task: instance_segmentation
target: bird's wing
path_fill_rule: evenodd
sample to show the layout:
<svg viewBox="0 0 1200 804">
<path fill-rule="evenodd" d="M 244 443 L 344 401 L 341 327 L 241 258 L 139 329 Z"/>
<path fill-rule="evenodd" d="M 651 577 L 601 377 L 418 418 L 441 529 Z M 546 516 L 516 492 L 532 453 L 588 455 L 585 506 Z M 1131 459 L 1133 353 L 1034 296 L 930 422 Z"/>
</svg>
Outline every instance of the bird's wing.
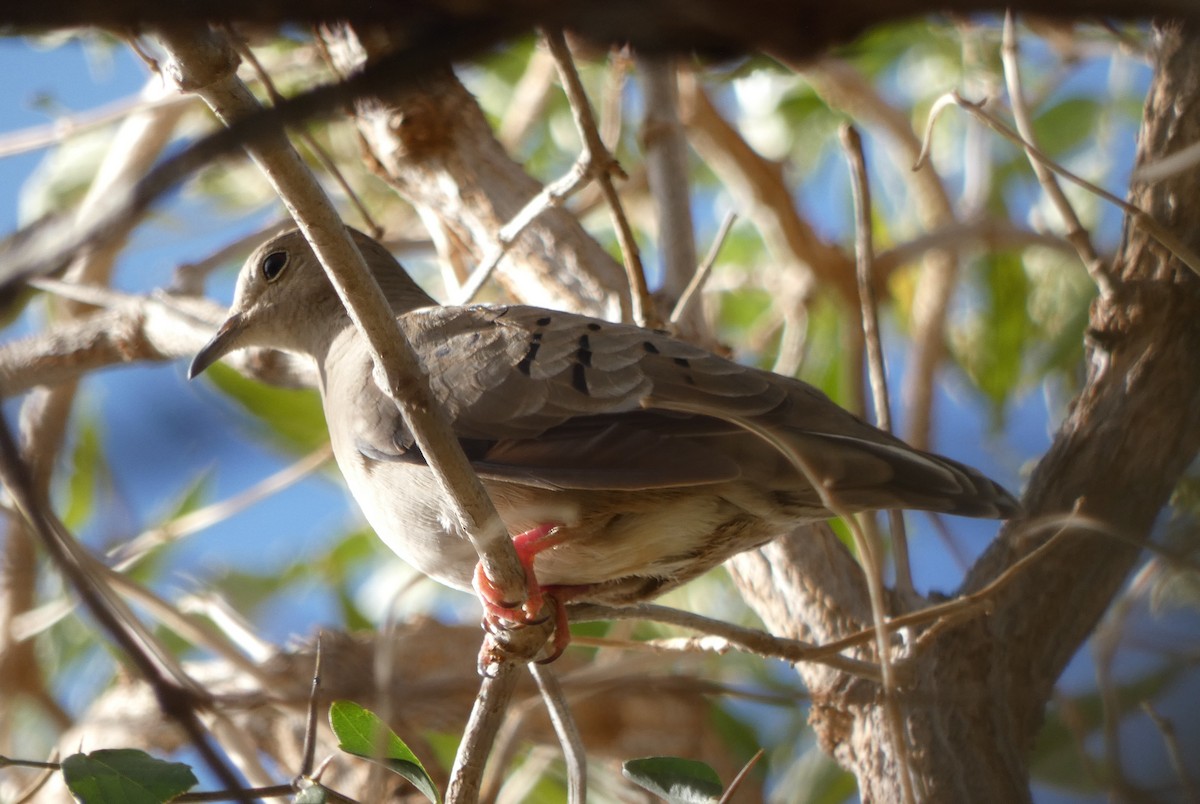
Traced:
<svg viewBox="0 0 1200 804">
<path fill-rule="evenodd" d="M 798 381 L 735 363 L 656 331 L 526 306 L 427 307 L 401 316 L 401 322 L 429 372 L 433 396 L 444 405 L 477 470 L 485 477 L 550 488 L 603 489 L 644 489 L 710 484 L 753 475 L 755 483 L 782 490 L 811 509 L 815 486 L 836 495 L 845 509 L 916 508 L 966 513 L 1010 510 L 1014 503 L 1008 493 L 969 467 L 914 449 L 843 410 L 817 389 Z M 360 450 L 374 458 L 419 460 L 399 416 L 389 404 L 370 430 L 360 433 Z"/>
<path fill-rule="evenodd" d="M 684 396 L 749 417 L 779 405 L 786 395 L 763 372 L 747 369 L 657 332 L 539 308 L 481 306 L 461 308 L 430 307 L 406 313 L 400 320 L 429 373 L 433 395 L 445 407 L 477 470 L 484 476 L 545 487 L 625 489 L 674 487 L 734 480 L 742 473 L 740 465 L 719 449 L 709 449 L 725 437 L 745 438 L 747 434 L 736 425 L 713 416 L 646 408 L 648 398 Z M 419 459 L 398 415 L 382 405 L 382 414 L 362 423 L 357 434 L 360 451 L 375 459 Z"/>
</svg>

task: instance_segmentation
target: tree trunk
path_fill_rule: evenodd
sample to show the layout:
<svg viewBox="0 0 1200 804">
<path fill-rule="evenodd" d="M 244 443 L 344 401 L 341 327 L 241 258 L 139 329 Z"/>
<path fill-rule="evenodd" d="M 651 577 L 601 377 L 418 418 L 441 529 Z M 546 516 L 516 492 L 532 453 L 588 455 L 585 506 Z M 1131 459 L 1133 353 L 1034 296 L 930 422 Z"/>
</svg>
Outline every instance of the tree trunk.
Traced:
<svg viewBox="0 0 1200 804">
<path fill-rule="evenodd" d="M 933 801 L 1009 802 L 1029 800 L 1028 754 L 1056 680 L 1122 586 L 1180 476 L 1200 448 L 1200 283 L 1192 272 L 1127 215 L 1122 243 L 1112 269 L 1116 291 L 1092 305 L 1087 353 L 1088 379 L 1052 446 L 1031 478 L 1022 519 L 1012 520 L 968 574 L 962 593 L 981 591 L 1052 538 L 1055 542 L 990 594 L 991 612 L 904 639 L 902 686 L 897 696 L 908 745 L 908 764 L 919 799 Z M 798 667 L 814 697 L 812 720 L 824 747 L 857 776 L 863 801 L 902 801 L 901 766 L 878 686 L 831 673 L 827 668 Z M 1200 138 L 1200 26 L 1164 22 L 1156 28 L 1157 61 L 1139 138 L 1138 165 L 1154 162 Z M 814 634 L 808 623 L 828 620 L 828 588 L 812 583 L 813 538 L 800 535 L 734 561 L 735 574 L 745 594 L 774 632 L 802 638 Z M 1153 185 L 1134 185 L 1129 199 L 1194 251 L 1200 248 L 1200 174 L 1191 169 Z M 806 567 L 804 572 L 787 573 L 780 567 Z"/>
</svg>

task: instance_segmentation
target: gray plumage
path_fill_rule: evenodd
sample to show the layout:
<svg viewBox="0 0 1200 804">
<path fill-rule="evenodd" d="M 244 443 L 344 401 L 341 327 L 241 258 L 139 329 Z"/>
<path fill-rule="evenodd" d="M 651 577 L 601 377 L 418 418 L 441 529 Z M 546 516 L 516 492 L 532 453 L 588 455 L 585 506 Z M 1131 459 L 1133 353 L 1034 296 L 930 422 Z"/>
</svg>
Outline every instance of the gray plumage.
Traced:
<svg viewBox="0 0 1200 804">
<path fill-rule="evenodd" d="M 540 584 L 573 586 L 572 599 L 619 603 L 649 598 L 803 523 L 833 515 L 796 465 L 800 463 L 844 512 L 877 509 L 917 509 L 981 517 L 1007 517 L 1018 505 L 1004 489 L 975 470 L 943 457 L 918 451 L 848 413 L 806 383 L 729 361 L 659 332 L 567 313 L 522 306 L 441 307 L 418 287 L 382 246 L 358 231 L 352 234 L 430 376 L 432 393 L 442 404 L 511 534 L 549 523 L 561 525 L 561 542 L 537 555 L 534 571 Z M 272 238 L 256 250 L 243 267 L 229 320 L 191 365 L 193 376 L 229 351 L 248 346 L 274 347 L 309 355 L 317 364 L 324 408 L 338 465 L 369 522 L 395 552 L 418 569 L 448 585 L 469 590 L 476 557 L 468 541 L 451 527 L 436 484 L 393 405 L 374 384 L 370 355 L 308 245 L 296 230 Z"/>
</svg>

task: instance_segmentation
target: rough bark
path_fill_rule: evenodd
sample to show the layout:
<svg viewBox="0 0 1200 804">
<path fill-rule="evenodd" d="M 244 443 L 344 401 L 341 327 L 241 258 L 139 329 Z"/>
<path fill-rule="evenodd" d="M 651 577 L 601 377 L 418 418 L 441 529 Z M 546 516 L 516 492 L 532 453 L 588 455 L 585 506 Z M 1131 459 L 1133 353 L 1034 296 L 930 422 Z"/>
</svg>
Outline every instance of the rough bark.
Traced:
<svg viewBox="0 0 1200 804">
<path fill-rule="evenodd" d="M 1089 377 L 1055 442 L 1034 473 L 1026 500 L 1027 520 L 1010 525 L 969 575 L 963 590 L 976 590 L 1037 546 L 1049 534 L 1030 530 L 1037 517 L 1072 511 L 1097 522 L 1096 528 L 1078 527 L 999 598 L 992 629 L 1014 648 L 1001 657 L 1011 688 L 1026 698 L 1015 712 L 1028 736 L 1037 725 L 1048 689 L 1124 581 L 1176 483 L 1200 447 L 1200 423 L 1195 414 L 1200 401 L 1200 280 L 1146 233 L 1127 220 L 1113 271 L 1120 281 L 1113 299 L 1096 302 L 1091 313 L 1087 359 Z M 1172 23 L 1157 27 L 1157 68 L 1145 107 L 1136 164 L 1157 161 L 1200 138 L 1200 25 Z M 1200 174 L 1191 169 L 1155 185 L 1132 187 L 1129 199 L 1194 249 L 1200 246 L 1200 211 L 1192 201 L 1200 191 Z"/>
<path fill-rule="evenodd" d="M 414 87 L 376 95 L 356 103 L 356 122 L 380 176 L 416 207 L 439 243 L 439 252 L 451 259 L 464 250 L 469 256 L 468 269 L 481 261 L 502 227 L 542 190 L 542 185 L 509 157 L 491 130 L 477 102 L 447 67 L 438 67 Z M 627 285 L 622 269 L 565 209 L 551 208 L 539 214 L 516 240 L 494 272 L 494 278 L 530 303 L 611 317 L 628 307 Z M 340 67 L 351 72 L 389 55 L 397 44 L 383 29 L 362 30 L 340 25 L 326 34 Z"/>
</svg>

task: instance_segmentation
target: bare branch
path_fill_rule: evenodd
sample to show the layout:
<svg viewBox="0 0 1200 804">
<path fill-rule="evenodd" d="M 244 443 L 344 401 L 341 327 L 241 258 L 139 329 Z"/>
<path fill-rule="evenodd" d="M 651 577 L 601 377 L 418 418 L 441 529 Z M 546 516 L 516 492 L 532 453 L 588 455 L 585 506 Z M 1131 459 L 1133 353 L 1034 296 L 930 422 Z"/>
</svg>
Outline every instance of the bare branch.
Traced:
<svg viewBox="0 0 1200 804">
<path fill-rule="evenodd" d="M 623 178 L 625 174 L 602 142 L 590 104 L 577 72 L 563 32 L 558 29 L 544 29 L 542 32 L 556 65 L 584 146 L 582 160 L 587 166 L 587 172 L 595 179 L 603 194 L 611 213 L 614 227 L 622 252 L 630 292 L 632 320 L 639 325 L 656 326 L 658 317 L 648 290 L 637 244 L 613 183 L 613 174 Z"/>
<path fill-rule="evenodd" d="M 698 298 L 724 243 L 736 220 L 736 214 L 731 212 L 725 216 L 704 260 L 695 270 L 688 284 L 680 294 L 668 321 L 672 325 L 676 325 L 684 315 L 694 299 Z"/>
<path fill-rule="evenodd" d="M 527 665 L 538 686 L 563 750 L 568 772 L 568 801 L 574 804 L 584 804 L 587 800 L 587 757 L 580 734 L 571 713 L 561 685 L 554 671 L 547 666 L 532 663 Z"/>
<path fill-rule="evenodd" d="M 579 604 L 568 608 L 571 621 L 641 619 L 680 626 L 718 637 L 741 649 L 764 657 L 781 659 L 791 662 L 817 662 L 863 678 L 877 680 L 881 677 L 877 665 L 837 655 L 850 643 L 840 643 L 834 646 L 815 645 L 797 640 L 781 639 L 754 629 L 745 628 L 726 622 L 654 604 L 642 604 L 617 607 L 594 604 Z M 853 644 L 857 645 L 874 638 L 874 631 L 866 631 L 863 636 L 854 638 Z"/>
<path fill-rule="evenodd" d="M 877 426 L 888 432 L 892 431 L 890 404 L 878 318 L 878 306 L 871 280 L 874 275 L 874 248 L 871 230 L 871 200 L 865 158 L 861 138 L 852 126 L 844 125 L 841 130 L 842 141 L 850 164 L 852 193 L 855 207 L 856 257 L 856 273 L 861 310 L 863 332 L 868 360 L 868 367 Z M 889 518 L 896 572 L 897 589 L 902 600 L 916 600 L 912 577 L 907 538 L 902 512 L 890 511 Z"/>
<path fill-rule="evenodd" d="M 477 101 L 455 77 L 442 61 L 428 62 L 421 81 L 378 88 L 354 104 L 355 120 L 380 177 L 415 206 L 432 233 L 445 242 L 438 245 L 444 259 L 451 247 L 488 265 L 498 232 L 524 228 L 495 269 L 495 279 L 510 295 L 527 303 L 610 318 L 628 314 L 628 288 L 621 268 L 567 211 L 531 199 L 561 193 L 571 180 L 547 190 L 509 157 L 495 137 Z M 394 42 L 387 29 L 338 26 L 323 32 L 333 58 L 350 82 L 391 62 L 411 46 L 407 29 Z M 545 209 L 528 223 L 517 221 L 534 209 Z M 464 280 L 461 274 L 446 283 L 449 288 Z"/>
<path fill-rule="evenodd" d="M 1031 149 L 1036 146 L 1031 115 L 1025 101 L 1022 89 L 1014 15 L 1011 9 L 1005 15 L 1001 53 L 1010 101 L 1017 132 L 1028 145 L 1026 149 L 1032 167 L 1039 182 L 1062 218 L 1067 230 L 1066 237 L 1076 249 L 1081 260 L 1096 284 L 1102 297 L 1109 298 L 1114 290 L 1109 268 L 1095 251 L 1088 233 L 1081 223 L 1070 202 L 1056 180 L 1052 171 L 1041 161 L 1033 156 Z"/>
<path fill-rule="evenodd" d="M 950 92 L 931 107 L 926 138 L 940 112 L 951 104 L 959 106 L 985 122 L 994 130 L 1025 149 L 1031 159 L 1035 159 L 1055 173 L 1080 186 L 1121 209 L 1129 218 L 1132 223 L 1142 229 L 1168 250 L 1188 268 L 1200 277 L 1200 254 L 1179 236 L 1161 224 L 1152 216 L 1134 204 L 1123 200 L 1104 189 L 1086 180 L 1057 163 L 983 108 L 987 101 L 972 102 L 965 99 L 956 92 Z"/>
<path fill-rule="evenodd" d="M 640 135 L 651 196 L 654 205 L 662 277 L 661 290 L 668 305 L 674 306 L 698 268 L 691 206 L 687 140 L 679 116 L 679 98 L 675 60 L 643 57 L 638 60 L 645 97 L 645 111 Z M 683 329 L 686 336 L 698 335 L 702 330 L 700 318 L 688 316 Z M 681 320 L 673 315 L 674 322 Z"/>
<path fill-rule="evenodd" d="M 475 548 L 486 573 L 505 600 L 525 601 L 524 573 L 504 527 L 450 429 L 445 413 L 432 403 L 428 381 L 379 288 L 338 218 L 337 212 L 280 130 L 272 139 L 246 147 L 285 202 L 328 273 L 352 320 L 370 344 L 379 387 L 395 402 L 444 493 L 447 506 Z M 156 32 L 169 52 L 182 85 L 195 89 L 226 123 L 256 112 L 260 105 L 235 74 L 236 58 L 219 37 L 199 30 L 163 29 Z"/>
<path fill-rule="evenodd" d="M 484 765 L 514 690 L 517 677 L 517 668 L 512 662 L 502 662 L 491 676 L 484 678 L 463 735 L 446 795 L 446 804 L 468 804 L 478 800 Z"/>
<path fill-rule="evenodd" d="M 765 245 L 782 272 L 798 276 L 802 287 L 823 284 L 831 285 L 848 301 L 855 299 L 852 262 L 842 250 L 821 240 L 797 212 L 779 165 L 768 161 L 750 147 L 738 133 L 718 112 L 693 74 L 682 71 L 680 79 L 681 114 L 693 146 L 733 196 L 737 207 L 762 234 Z"/>
</svg>

